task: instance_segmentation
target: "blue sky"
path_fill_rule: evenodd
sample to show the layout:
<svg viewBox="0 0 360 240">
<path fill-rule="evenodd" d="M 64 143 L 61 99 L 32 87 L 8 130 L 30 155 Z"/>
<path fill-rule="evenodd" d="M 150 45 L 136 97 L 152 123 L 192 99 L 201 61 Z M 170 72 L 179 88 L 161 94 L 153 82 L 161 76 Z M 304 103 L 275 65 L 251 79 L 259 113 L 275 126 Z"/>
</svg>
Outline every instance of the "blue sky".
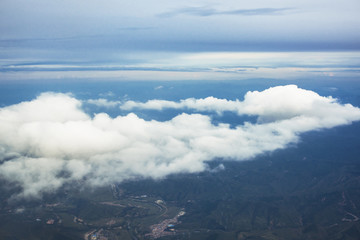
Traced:
<svg viewBox="0 0 360 240">
<path fill-rule="evenodd" d="M 322 75 L 343 77 L 352 74 L 357 77 L 360 61 L 360 2 L 356 0 L 332 1 L 281 1 L 277 0 L 245 1 L 162 1 L 117 1 L 113 0 L 103 1 L 91 0 L 87 1 L 1 0 L 0 5 L 0 79 L 5 80 L 49 78 L 106 78 L 132 80 L 235 79 L 258 77 L 274 77 L 285 78 Z"/>
</svg>

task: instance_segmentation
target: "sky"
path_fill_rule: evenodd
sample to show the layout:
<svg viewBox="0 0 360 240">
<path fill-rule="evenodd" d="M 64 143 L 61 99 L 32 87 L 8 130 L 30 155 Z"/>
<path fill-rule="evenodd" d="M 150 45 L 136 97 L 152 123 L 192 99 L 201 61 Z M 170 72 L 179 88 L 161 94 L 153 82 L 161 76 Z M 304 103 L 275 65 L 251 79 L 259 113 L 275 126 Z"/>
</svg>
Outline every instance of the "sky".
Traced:
<svg viewBox="0 0 360 240">
<path fill-rule="evenodd" d="M 15 95 L 16 101 L 0 102 L 0 177 L 20 188 L 13 198 L 35 198 L 76 182 L 92 187 L 141 178 L 165 179 L 170 174 L 212 171 L 207 163 L 213 159 L 244 161 L 298 143 L 305 132 L 322 130 L 349 124 L 360 120 L 360 109 L 341 99 L 320 95 L 316 92 L 291 84 L 301 79 L 358 79 L 360 75 L 360 2 L 356 0 L 311 0 L 297 1 L 263 0 L 241 1 L 230 0 L 218 1 L 209 0 L 187 1 L 159 0 L 151 1 L 89 0 L 85 1 L 53 0 L 0 0 L 0 88 L 9 83 L 19 83 L 6 96 Z M 77 83 L 98 82 L 106 84 L 112 81 L 236 80 L 255 79 L 290 80 L 285 84 L 273 84 L 267 88 L 242 89 L 237 99 L 230 97 L 200 96 L 202 85 L 194 90 L 195 96 L 178 99 L 152 99 L 148 91 L 143 93 L 143 99 L 132 99 L 127 95 L 120 96 L 116 89 L 111 89 L 112 96 L 80 97 L 71 92 L 47 92 L 32 96 L 21 88 L 23 80 L 40 89 L 39 81 L 61 83 L 54 86 L 55 90 L 65 82 Z M 145 118 L 141 111 L 156 111 L 160 116 L 166 109 L 176 113 L 163 120 Z M 219 91 L 236 93 L 241 90 L 224 85 Z M 224 119 L 229 112 L 234 116 L 236 124 L 230 125 Z M 151 92 L 171 91 L 159 83 Z M 92 114 L 87 111 L 89 106 L 97 107 L 102 110 Z M 338 87 L 330 83 L 326 86 L 336 92 Z M 215 170 L 224 170 L 225 165 L 221 164 Z M 11 88 L 0 89 L 2 93 Z"/>
<path fill-rule="evenodd" d="M 57 0 L 51 2 L 43 0 L 1 0 L 0 5 L 0 80 L 69 79 L 83 78 L 88 79 L 143 80 L 217 80 L 228 79 L 233 80 L 257 77 L 282 78 L 290 78 L 316 76 L 329 76 L 348 77 L 351 70 L 352 76 L 358 76 L 360 59 L 360 18 L 359 14 L 360 2 L 356 0 L 283 1 L 273 0 L 237 1 L 233 0 L 217 1 L 166 1 L 162 0 L 150 1 L 138 0 L 134 1 L 98 0 L 81 1 Z"/>
</svg>

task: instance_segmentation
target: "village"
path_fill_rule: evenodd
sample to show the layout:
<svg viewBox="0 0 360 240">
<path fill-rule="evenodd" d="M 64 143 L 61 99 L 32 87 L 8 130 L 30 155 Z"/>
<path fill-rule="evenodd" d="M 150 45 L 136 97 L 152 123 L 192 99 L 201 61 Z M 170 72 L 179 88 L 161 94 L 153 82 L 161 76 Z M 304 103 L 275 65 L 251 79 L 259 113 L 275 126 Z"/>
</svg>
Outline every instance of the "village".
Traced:
<svg viewBox="0 0 360 240">
<path fill-rule="evenodd" d="M 144 235 L 147 236 L 148 236 L 154 239 L 169 235 L 174 235 L 176 232 L 175 228 L 174 228 L 176 224 L 180 223 L 178 219 L 179 217 L 183 216 L 186 212 L 182 210 L 174 217 L 169 219 L 167 219 L 163 220 L 163 221 L 158 224 L 157 224 L 150 226 L 151 232 L 151 233 Z"/>
</svg>

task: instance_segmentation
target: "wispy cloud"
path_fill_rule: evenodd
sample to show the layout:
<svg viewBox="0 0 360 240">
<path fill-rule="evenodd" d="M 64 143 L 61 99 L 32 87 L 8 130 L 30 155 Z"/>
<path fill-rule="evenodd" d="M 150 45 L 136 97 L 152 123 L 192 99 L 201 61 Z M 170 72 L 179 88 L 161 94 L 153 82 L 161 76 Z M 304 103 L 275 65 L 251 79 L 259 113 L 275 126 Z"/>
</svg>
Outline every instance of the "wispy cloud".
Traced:
<svg viewBox="0 0 360 240">
<path fill-rule="evenodd" d="M 154 90 L 159 90 L 165 88 L 161 85 L 160 85 L 156 87 L 155 86 Z"/>
<path fill-rule="evenodd" d="M 58 60 L 40 61 L 36 59 L 16 59 L 9 61 L 0 61 L 0 80 L 39 79 L 80 78 L 103 79 L 108 78 L 120 80 L 199 80 L 207 79 L 228 80 L 262 77 L 285 79 L 333 75 L 337 77 L 359 77 L 360 52 L 201 52 L 199 53 L 177 53 L 161 55 L 157 54 L 145 54 L 135 53 L 124 56 L 118 61 L 113 60 L 109 63 L 105 62 L 95 62 L 99 59 L 92 60 L 67 62 Z"/>
<path fill-rule="evenodd" d="M 116 29 L 119 29 L 117 30 L 124 31 L 138 31 L 151 30 L 156 28 L 154 27 L 121 27 Z"/>
<path fill-rule="evenodd" d="M 162 13 L 157 16 L 162 17 L 173 17 L 179 15 L 189 15 L 205 17 L 209 16 L 218 15 L 241 15 L 245 16 L 264 15 L 280 15 L 288 13 L 293 10 L 295 9 L 293 8 L 262 8 L 246 9 L 224 10 L 218 10 L 213 8 L 203 7 L 185 7 L 187 8 L 183 8 L 175 10 Z"/>
<path fill-rule="evenodd" d="M 100 99 L 90 99 L 86 100 L 86 103 L 94 105 L 99 107 L 112 108 L 117 106 L 121 104 L 121 102 L 119 101 L 112 101 L 102 98 L 98 98 Z"/>
</svg>

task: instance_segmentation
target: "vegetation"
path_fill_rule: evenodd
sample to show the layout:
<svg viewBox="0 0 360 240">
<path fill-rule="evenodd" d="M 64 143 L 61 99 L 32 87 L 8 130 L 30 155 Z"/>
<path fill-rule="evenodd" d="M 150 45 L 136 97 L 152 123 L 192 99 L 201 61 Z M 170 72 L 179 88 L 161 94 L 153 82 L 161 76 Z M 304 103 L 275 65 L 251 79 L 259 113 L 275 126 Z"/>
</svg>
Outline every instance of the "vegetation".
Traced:
<svg viewBox="0 0 360 240">
<path fill-rule="evenodd" d="M 108 239 L 149 239 L 152 225 L 161 223 L 164 219 L 171 219 L 182 210 L 186 212 L 174 226 L 174 234 L 161 236 L 160 239 L 280 239 L 360 239 L 360 160 L 360 123 L 320 132 L 309 133 L 301 137 L 303 141 L 294 147 L 261 156 L 251 161 L 240 162 L 219 160 L 208 163 L 212 169 L 222 163 L 226 169 L 215 173 L 210 171 L 197 174 L 187 174 L 172 176 L 160 181 L 148 180 L 132 181 L 93 190 L 66 188 L 56 194 L 45 196 L 42 200 L 23 202 L 7 200 L 14 190 L 5 187 L 6 183 L 2 182 L 0 222 L 0 239 L 84 239 L 84 234 L 101 229 Z M 55 220 L 53 224 L 47 221 L 51 219 Z"/>
</svg>

